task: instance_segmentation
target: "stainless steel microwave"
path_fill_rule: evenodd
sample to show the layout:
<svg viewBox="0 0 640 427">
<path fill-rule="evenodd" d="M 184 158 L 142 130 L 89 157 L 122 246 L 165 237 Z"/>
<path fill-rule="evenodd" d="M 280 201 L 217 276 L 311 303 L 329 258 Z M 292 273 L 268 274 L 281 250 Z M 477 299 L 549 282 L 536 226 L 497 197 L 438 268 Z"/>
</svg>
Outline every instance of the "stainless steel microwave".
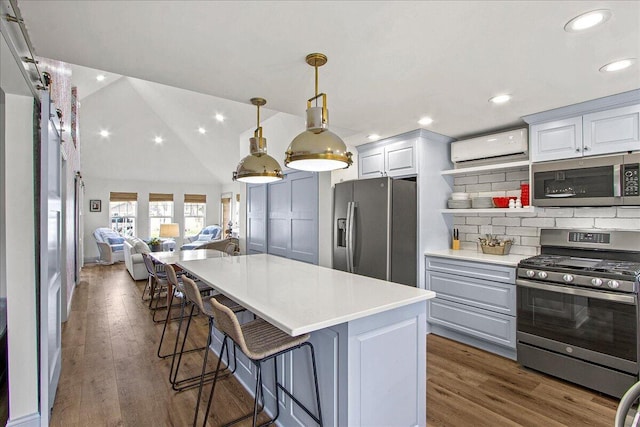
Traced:
<svg viewBox="0 0 640 427">
<path fill-rule="evenodd" d="M 572 206 L 640 206 L 639 180 L 640 170 L 640 153 L 625 154 L 597 157 L 587 157 L 532 164 L 532 205 L 537 206 L 555 207 Z"/>
</svg>

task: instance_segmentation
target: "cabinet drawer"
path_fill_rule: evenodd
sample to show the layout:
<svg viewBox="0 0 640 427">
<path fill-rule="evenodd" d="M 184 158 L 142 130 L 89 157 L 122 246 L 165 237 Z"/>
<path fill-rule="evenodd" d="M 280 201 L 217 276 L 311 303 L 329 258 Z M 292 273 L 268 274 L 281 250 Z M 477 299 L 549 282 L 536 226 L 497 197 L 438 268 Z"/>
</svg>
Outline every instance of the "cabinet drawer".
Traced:
<svg viewBox="0 0 640 427">
<path fill-rule="evenodd" d="M 472 278 L 444 273 L 432 272 L 427 272 L 427 289 L 436 292 L 438 298 L 446 300 L 470 305 L 475 307 L 509 315 L 515 316 L 516 310 L 516 306 L 515 285 Z"/>
<path fill-rule="evenodd" d="M 494 264 L 458 260 L 449 258 L 431 257 L 426 257 L 426 268 L 428 271 L 435 272 L 447 273 L 500 282 L 505 283 L 515 284 L 515 268 L 507 266 Z"/>
<path fill-rule="evenodd" d="M 515 348 L 516 344 L 516 317 L 509 316 L 453 302 L 436 298 L 428 301 L 428 321 L 481 339 L 511 348 Z"/>
</svg>

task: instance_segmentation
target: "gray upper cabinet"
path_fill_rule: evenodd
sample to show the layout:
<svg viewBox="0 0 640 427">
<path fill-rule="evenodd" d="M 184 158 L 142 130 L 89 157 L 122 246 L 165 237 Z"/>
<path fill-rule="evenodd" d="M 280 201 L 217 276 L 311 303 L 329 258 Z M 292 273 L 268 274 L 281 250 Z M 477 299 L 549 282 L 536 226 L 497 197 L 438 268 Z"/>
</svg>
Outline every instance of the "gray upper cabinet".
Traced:
<svg viewBox="0 0 640 427">
<path fill-rule="evenodd" d="M 530 131 L 530 155 L 533 162 L 571 158 L 582 156 L 582 117 L 577 117 L 558 121 L 543 123 L 531 126 Z"/>
<path fill-rule="evenodd" d="M 415 175 L 417 174 L 417 139 L 412 138 L 407 140 L 393 141 L 379 141 L 374 143 L 362 145 L 358 147 L 358 174 L 359 178 L 368 178 L 385 176 L 394 177 L 401 177 Z"/>
<path fill-rule="evenodd" d="M 625 107 L 594 113 L 583 116 L 583 145 L 584 155 L 596 155 L 617 152 L 631 151 L 640 149 L 640 105 Z"/>
<path fill-rule="evenodd" d="M 640 89 L 581 103 L 523 117 L 526 122 L 530 124 L 530 156 L 532 162 L 538 162 L 617 153 L 640 150 L 640 95 Z"/>
</svg>

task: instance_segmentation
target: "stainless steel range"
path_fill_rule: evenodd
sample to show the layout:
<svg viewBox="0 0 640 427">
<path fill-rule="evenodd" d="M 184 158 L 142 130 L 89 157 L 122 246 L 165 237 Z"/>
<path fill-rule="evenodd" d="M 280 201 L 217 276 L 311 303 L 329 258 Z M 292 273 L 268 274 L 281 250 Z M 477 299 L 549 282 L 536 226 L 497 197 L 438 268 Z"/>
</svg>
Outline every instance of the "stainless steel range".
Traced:
<svg viewBox="0 0 640 427">
<path fill-rule="evenodd" d="M 517 269 L 517 359 L 520 364 L 619 398 L 638 378 L 640 349 L 638 295 L 640 284 L 640 231 L 553 229 L 542 229 L 541 234 L 541 254 L 521 261 Z"/>
</svg>

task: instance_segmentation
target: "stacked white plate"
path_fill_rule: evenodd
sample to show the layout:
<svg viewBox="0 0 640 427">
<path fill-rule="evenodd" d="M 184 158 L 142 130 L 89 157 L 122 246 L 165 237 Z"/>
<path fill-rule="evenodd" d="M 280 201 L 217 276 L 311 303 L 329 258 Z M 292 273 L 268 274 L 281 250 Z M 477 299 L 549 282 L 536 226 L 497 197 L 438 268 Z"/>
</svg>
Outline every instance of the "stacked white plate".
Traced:
<svg viewBox="0 0 640 427">
<path fill-rule="evenodd" d="M 454 199 L 448 200 L 447 205 L 449 209 L 466 209 L 471 208 L 472 202 L 471 204 L 471 200 L 467 198 L 468 199 L 456 200 Z"/>
<path fill-rule="evenodd" d="M 492 197 L 474 197 L 472 200 L 472 208 L 480 209 L 483 208 L 494 208 L 493 204 Z"/>
<path fill-rule="evenodd" d="M 451 200 L 468 200 L 470 199 L 469 194 L 470 193 L 458 192 L 455 192 L 451 193 Z"/>
</svg>

